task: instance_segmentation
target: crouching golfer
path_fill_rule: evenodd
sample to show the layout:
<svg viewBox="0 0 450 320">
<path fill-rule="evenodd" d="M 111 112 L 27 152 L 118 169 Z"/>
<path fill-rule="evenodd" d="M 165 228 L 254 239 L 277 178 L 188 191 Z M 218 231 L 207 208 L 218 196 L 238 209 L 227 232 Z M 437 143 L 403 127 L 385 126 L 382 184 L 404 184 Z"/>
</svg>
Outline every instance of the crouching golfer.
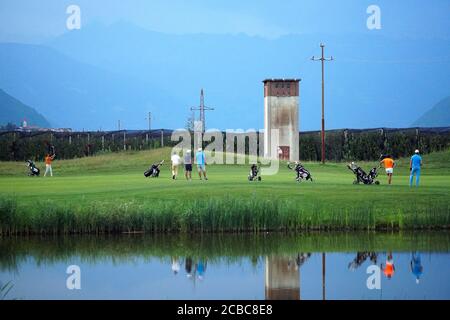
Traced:
<svg viewBox="0 0 450 320">
<path fill-rule="evenodd" d="M 191 150 L 187 150 L 184 156 L 185 174 L 186 180 L 192 180 L 192 161 Z"/>
<path fill-rule="evenodd" d="M 421 170 L 422 162 L 422 158 L 419 153 L 419 149 L 418 151 L 416 148 L 415 153 L 411 158 L 410 163 L 410 188 L 413 184 L 413 180 L 415 174 L 416 177 L 416 187 L 419 186 Z"/>
<path fill-rule="evenodd" d="M 177 152 L 174 152 L 172 156 L 171 155 L 172 167 L 172 179 L 176 180 L 178 173 L 178 166 L 180 165 L 181 159 Z"/>
<path fill-rule="evenodd" d="M 385 170 L 388 177 L 388 184 L 390 185 L 392 180 L 393 172 L 395 166 L 395 162 L 392 157 L 391 155 L 387 155 L 384 159 L 380 161 L 380 165 L 384 165 Z"/>
<path fill-rule="evenodd" d="M 45 158 L 46 170 L 45 169 L 44 177 L 48 174 L 46 173 L 50 173 L 51 178 L 53 176 L 52 169 L 52 161 L 53 161 L 55 157 L 54 153 L 53 155 L 47 154 Z"/>
<path fill-rule="evenodd" d="M 207 180 L 209 180 L 208 179 L 206 175 L 206 160 L 205 155 L 202 149 L 203 148 L 199 148 L 195 156 L 197 165 L 198 173 L 201 181 L 202 179 L 202 174 L 203 172 L 204 179 Z"/>
</svg>

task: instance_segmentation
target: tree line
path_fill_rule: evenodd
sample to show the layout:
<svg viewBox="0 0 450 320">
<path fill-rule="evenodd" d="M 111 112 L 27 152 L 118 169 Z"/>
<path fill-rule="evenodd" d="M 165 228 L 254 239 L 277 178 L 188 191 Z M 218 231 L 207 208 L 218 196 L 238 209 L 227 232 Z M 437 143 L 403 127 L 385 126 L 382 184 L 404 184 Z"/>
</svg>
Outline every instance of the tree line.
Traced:
<svg viewBox="0 0 450 320">
<path fill-rule="evenodd" d="M 171 141 L 172 130 L 154 130 L 150 131 L 125 131 L 103 132 L 31 132 L 9 131 L 0 133 L 0 161 L 24 161 L 28 159 L 39 161 L 54 149 L 59 159 L 68 159 L 84 157 L 109 152 L 114 152 L 134 150 L 146 150 L 176 145 L 179 141 Z M 377 160 L 381 154 L 390 154 L 395 158 L 409 156 L 417 147 L 423 153 L 445 150 L 450 146 L 450 128 L 443 128 L 369 129 L 356 130 L 352 129 L 331 130 L 326 132 L 326 160 L 340 161 L 353 160 Z M 300 160 L 321 161 L 321 144 L 320 131 L 312 132 L 299 132 L 299 140 Z M 262 141 L 258 139 L 258 144 L 262 145 Z M 248 144 L 245 149 L 248 153 Z"/>
</svg>

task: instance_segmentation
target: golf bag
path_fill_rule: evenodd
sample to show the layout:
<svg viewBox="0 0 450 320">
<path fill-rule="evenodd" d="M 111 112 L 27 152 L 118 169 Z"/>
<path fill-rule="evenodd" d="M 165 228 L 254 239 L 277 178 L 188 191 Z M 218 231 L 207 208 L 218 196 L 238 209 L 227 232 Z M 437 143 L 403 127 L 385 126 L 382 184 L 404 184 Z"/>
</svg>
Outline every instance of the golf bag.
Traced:
<svg viewBox="0 0 450 320">
<path fill-rule="evenodd" d="M 248 179 L 250 181 L 261 181 L 261 176 L 259 175 L 260 171 L 257 165 L 255 164 L 254 163 L 251 167 L 250 174 L 249 172 Z"/>
<path fill-rule="evenodd" d="M 361 183 L 369 185 L 372 184 L 377 184 L 378 186 L 379 182 L 376 179 L 378 175 L 378 171 L 376 167 L 372 168 L 369 172 L 369 174 L 366 174 L 366 172 L 354 162 L 346 166 L 354 173 L 356 178 L 353 182 L 353 184 L 357 184 Z"/>
<path fill-rule="evenodd" d="M 33 161 L 29 160 L 26 161 L 29 171 L 28 176 L 39 176 L 40 174 L 40 169 L 36 167 L 36 166 Z"/>
<path fill-rule="evenodd" d="M 144 172 L 144 176 L 147 177 L 159 177 L 160 171 L 160 167 L 164 162 L 164 160 L 162 160 L 162 161 L 158 163 L 152 164 L 148 170 Z"/>
<path fill-rule="evenodd" d="M 288 167 L 290 170 L 294 170 L 296 173 L 296 180 L 297 182 L 301 182 L 303 180 L 310 180 L 312 183 L 313 179 L 309 171 L 299 162 L 295 162 L 295 166 L 290 163 L 288 163 Z"/>
</svg>

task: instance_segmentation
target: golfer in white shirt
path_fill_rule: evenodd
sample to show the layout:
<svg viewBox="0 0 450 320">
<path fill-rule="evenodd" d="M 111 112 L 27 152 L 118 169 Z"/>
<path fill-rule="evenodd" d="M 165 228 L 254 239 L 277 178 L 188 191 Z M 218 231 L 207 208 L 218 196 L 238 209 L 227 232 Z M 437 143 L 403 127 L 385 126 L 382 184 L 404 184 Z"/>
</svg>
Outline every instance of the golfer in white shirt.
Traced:
<svg viewBox="0 0 450 320">
<path fill-rule="evenodd" d="M 175 151 L 171 157 L 172 165 L 172 179 L 176 179 L 178 174 L 178 168 L 181 163 L 181 159 L 179 155 L 178 155 Z"/>
</svg>

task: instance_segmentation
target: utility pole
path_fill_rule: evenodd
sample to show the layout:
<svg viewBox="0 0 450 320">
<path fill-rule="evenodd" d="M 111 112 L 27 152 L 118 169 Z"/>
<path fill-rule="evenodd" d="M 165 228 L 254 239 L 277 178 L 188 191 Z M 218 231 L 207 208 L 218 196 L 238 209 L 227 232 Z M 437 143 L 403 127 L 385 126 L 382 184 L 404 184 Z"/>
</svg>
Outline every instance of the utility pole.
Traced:
<svg viewBox="0 0 450 320">
<path fill-rule="evenodd" d="M 317 60 L 314 56 L 310 59 L 313 61 L 321 61 L 322 69 L 322 129 L 321 133 L 322 147 L 322 154 L 321 156 L 322 164 L 325 164 L 325 128 L 324 107 L 324 62 L 327 61 L 332 61 L 334 60 L 332 56 L 329 58 L 325 58 L 324 55 L 324 49 L 325 45 L 322 43 L 320 44 L 321 50 L 321 58 L 317 58 Z"/>
<path fill-rule="evenodd" d="M 191 107 L 191 111 L 198 110 L 200 111 L 201 130 L 202 134 L 203 133 L 205 132 L 206 124 L 205 115 L 205 111 L 214 110 L 214 108 L 211 108 L 204 105 L 204 92 L 202 88 L 201 90 L 200 99 L 200 103 L 199 107 Z"/>
<path fill-rule="evenodd" d="M 121 129 L 121 124 L 119 119 L 118 121 L 118 131 L 122 130 Z"/>
</svg>

